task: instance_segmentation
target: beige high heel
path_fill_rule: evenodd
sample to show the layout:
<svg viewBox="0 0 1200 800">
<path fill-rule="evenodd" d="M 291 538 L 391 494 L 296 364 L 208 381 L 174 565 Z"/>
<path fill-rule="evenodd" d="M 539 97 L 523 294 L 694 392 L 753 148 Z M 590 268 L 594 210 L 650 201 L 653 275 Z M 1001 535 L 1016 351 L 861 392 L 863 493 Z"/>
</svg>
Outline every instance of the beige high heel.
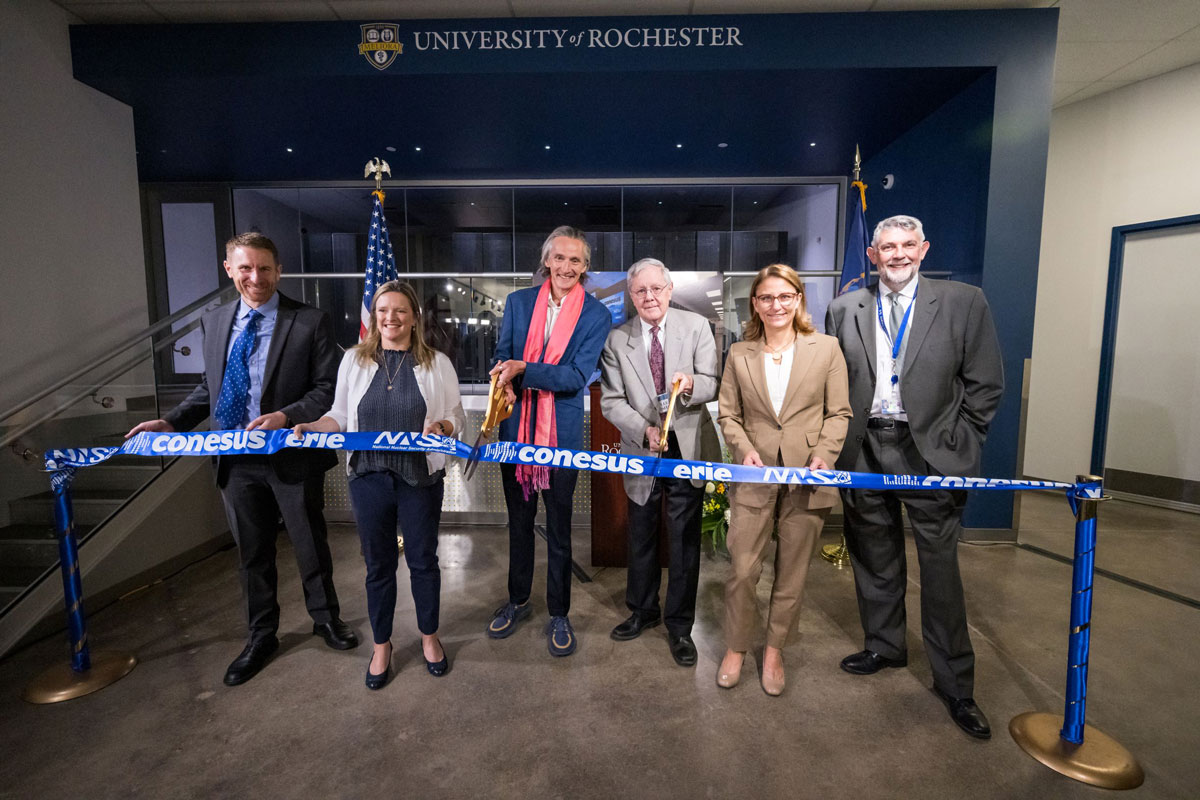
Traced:
<svg viewBox="0 0 1200 800">
<path fill-rule="evenodd" d="M 716 681 L 718 686 L 725 689 L 732 689 L 739 683 L 745 655 L 744 653 L 739 653 L 729 650 L 726 654 L 719 668 Z M 736 664 L 730 663 L 730 656 L 736 656 Z"/>
<path fill-rule="evenodd" d="M 785 678 L 783 670 L 782 657 L 780 659 L 780 669 L 775 677 L 769 677 L 766 668 L 766 657 L 764 652 L 763 663 L 761 673 L 761 684 L 765 693 L 770 696 L 779 696 L 783 691 L 785 687 Z"/>
</svg>

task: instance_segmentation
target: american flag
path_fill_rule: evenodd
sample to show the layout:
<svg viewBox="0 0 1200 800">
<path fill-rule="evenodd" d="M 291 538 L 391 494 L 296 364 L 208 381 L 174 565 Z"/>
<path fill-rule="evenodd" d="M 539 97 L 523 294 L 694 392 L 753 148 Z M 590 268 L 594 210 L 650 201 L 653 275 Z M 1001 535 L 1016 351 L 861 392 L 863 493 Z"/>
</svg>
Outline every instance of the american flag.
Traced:
<svg viewBox="0 0 1200 800">
<path fill-rule="evenodd" d="M 371 305 L 376 289 L 389 281 L 399 279 L 383 207 L 384 192 L 375 190 L 368 245 L 368 252 L 363 299 L 360 321 L 360 342 L 365 337 L 369 326 Z"/>
</svg>

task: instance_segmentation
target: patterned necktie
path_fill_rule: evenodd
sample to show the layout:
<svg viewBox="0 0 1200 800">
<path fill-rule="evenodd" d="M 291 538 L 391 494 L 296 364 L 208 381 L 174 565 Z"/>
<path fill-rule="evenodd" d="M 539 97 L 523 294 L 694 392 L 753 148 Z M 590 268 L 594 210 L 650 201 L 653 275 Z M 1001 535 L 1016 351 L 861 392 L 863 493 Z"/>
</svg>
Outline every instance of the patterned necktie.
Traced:
<svg viewBox="0 0 1200 800">
<path fill-rule="evenodd" d="M 258 311 L 252 308 L 249 315 L 247 324 L 235 341 L 227 363 L 220 393 L 214 415 L 221 429 L 228 430 L 239 428 L 246 413 L 250 387 L 249 357 L 254 347 L 259 320 L 264 316 Z"/>
<path fill-rule="evenodd" d="M 890 322 L 890 334 L 893 343 L 895 342 L 902 320 L 903 316 L 899 292 L 892 292 L 888 294 L 891 304 L 889 324 Z"/>
<path fill-rule="evenodd" d="M 658 325 L 653 325 L 651 329 L 651 339 L 649 359 L 655 390 L 658 394 L 662 394 L 666 391 L 665 376 L 665 360 L 663 350 L 658 335 L 660 329 Z"/>
</svg>

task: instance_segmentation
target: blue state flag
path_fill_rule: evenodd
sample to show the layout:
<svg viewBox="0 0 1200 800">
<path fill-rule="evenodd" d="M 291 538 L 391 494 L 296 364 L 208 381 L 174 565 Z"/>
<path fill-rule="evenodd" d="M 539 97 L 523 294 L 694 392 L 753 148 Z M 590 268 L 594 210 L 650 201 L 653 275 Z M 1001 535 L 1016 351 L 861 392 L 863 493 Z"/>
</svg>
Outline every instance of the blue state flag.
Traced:
<svg viewBox="0 0 1200 800">
<path fill-rule="evenodd" d="M 865 218 L 865 184 L 855 179 L 850 186 L 847 215 L 847 232 L 843 263 L 837 293 L 839 295 L 865 287 L 869 269 L 866 251 L 869 244 Z"/>
</svg>

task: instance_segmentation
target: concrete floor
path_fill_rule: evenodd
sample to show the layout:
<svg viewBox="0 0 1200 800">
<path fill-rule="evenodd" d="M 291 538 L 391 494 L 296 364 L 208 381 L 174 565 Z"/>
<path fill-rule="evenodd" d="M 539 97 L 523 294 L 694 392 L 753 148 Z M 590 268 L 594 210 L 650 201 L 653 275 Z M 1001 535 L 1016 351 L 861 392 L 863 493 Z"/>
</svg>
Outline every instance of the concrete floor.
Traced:
<svg viewBox="0 0 1200 800">
<path fill-rule="evenodd" d="M 723 648 L 719 628 L 726 561 L 706 555 L 702 568 L 697 629 L 699 667 L 682 670 L 670 659 L 662 626 L 629 643 L 612 642 L 607 633 L 623 616 L 624 570 L 588 569 L 593 581 L 574 585 L 572 617 L 581 644 L 573 657 L 552 660 L 545 648 L 544 569 L 537 574 L 534 618 L 508 640 L 491 641 L 482 634 L 491 611 L 505 599 L 506 535 L 498 528 L 443 529 L 442 637 L 453 663 L 448 677 L 434 680 L 423 667 L 409 595 L 402 590 L 394 640 L 399 673 L 382 692 L 370 692 L 362 686 L 369 648 L 336 653 L 311 636 L 285 537 L 281 537 L 282 648 L 264 671 L 245 686 L 229 689 L 220 682 L 226 666 L 242 647 L 241 614 L 232 552 L 223 552 L 90 617 L 92 646 L 135 651 L 141 662 L 127 678 L 93 695 L 52 706 L 32 706 L 19 699 L 23 686 L 49 664 L 66 659 L 61 637 L 40 642 L 0 662 L 0 797 L 444 797 L 585 798 L 640 797 L 1091 798 L 1107 793 L 1062 777 L 1028 757 L 1007 734 L 1007 721 L 1024 710 L 1062 712 L 1071 567 L 1041 553 L 1009 545 L 960 548 L 977 658 L 977 700 L 993 722 L 994 739 L 982 743 L 959 733 L 934 695 L 918 632 L 919 586 L 909 581 L 910 667 L 869 677 L 850 676 L 837 669 L 838 659 L 862 646 L 851 574 L 821 562 L 813 564 L 799 640 L 785 652 L 788 686 L 782 698 L 769 698 L 759 688 L 755 661 L 748 660 L 740 687 L 725 692 L 713 682 Z M 1135 753 L 1146 770 L 1146 783 L 1129 796 L 1179 799 L 1200 797 L 1197 607 L 1103 577 L 1096 582 L 1087 719 Z M 1113 502 L 1102 507 L 1100 552 L 1123 553 L 1110 567 L 1151 582 L 1161 571 L 1145 558 L 1162 558 L 1173 591 L 1194 596 L 1200 518 Z M 362 564 L 352 526 L 336 526 L 332 537 L 344 617 L 367 640 Z M 1069 552 L 1072 522 L 1064 501 L 1057 497 L 1026 498 L 1022 526 L 1042 549 Z M 1151 532 L 1171 539 L 1149 553 L 1116 544 Z"/>
</svg>

